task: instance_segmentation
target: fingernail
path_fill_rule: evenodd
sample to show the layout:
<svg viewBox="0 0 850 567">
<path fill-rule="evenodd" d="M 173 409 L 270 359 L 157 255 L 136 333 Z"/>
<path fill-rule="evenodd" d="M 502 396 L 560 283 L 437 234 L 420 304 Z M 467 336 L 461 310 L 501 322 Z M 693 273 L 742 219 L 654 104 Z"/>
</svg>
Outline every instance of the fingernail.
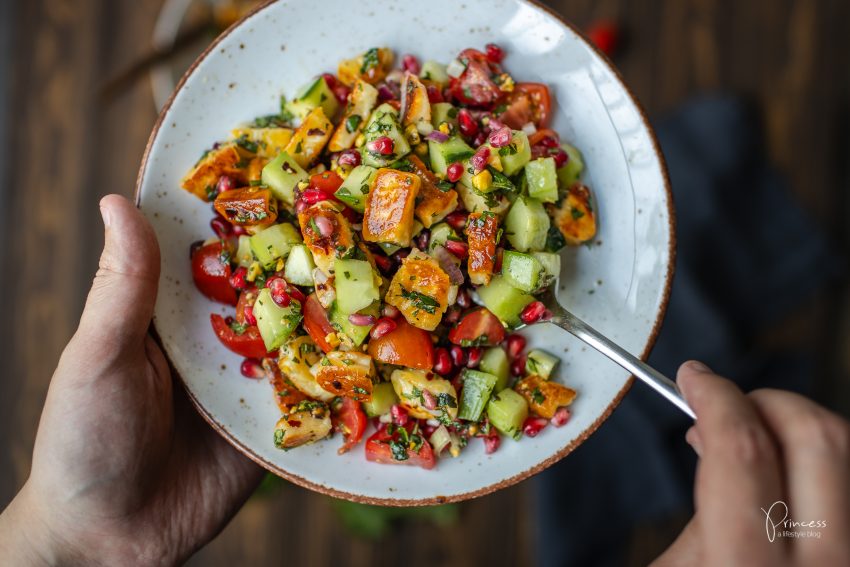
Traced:
<svg viewBox="0 0 850 567">
<path fill-rule="evenodd" d="M 714 373 L 708 366 L 701 362 L 696 360 L 685 362 L 685 366 L 690 370 L 695 372 L 704 373 Z"/>
<path fill-rule="evenodd" d="M 702 442 L 698 431 L 695 426 L 691 426 L 686 433 L 685 439 L 688 444 L 693 448 L 698 457 L 701 457 L 702 453 Z"/>
<path fill-rule="evenodd" d="M 109 227 L 111 223 L 111 218 L 109 209 L 105 207 L 101 206 L 100 209 L 101 214 L 103 222 L 105 227 Z"/>
</svg>

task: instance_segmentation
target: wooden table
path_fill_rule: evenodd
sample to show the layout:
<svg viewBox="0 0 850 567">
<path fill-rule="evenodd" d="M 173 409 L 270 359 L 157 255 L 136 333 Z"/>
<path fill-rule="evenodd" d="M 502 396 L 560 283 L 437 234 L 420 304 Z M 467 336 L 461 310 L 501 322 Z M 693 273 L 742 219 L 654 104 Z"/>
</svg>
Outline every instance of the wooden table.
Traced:
<svg viewBox="0 0 850 567">
<path fill-rule="evenodd" d="M 27 477 L 37 423 L 49 381 L 61 351 L 76 326 L 103 241 L 97 200 L 109 191 L 131 195 L 141 155 L 156 116 L 146 80 L 104 107 L 95 96 L 96 85 L 147 51 L 159 3 L 107 0 L 31 0 L 1 3 L 0 18 L 0 74 L 7 83 L 0 91 L 0 134 L 4 135 L 0 163 L 3 203 L 0 248 L 7 271 L 1 282 L 8 320 L 0 329 L 5 376 L 0 387 L 0 434 L 6 450 L 0 453 L 0 502 L 7 503 Z M 601 17 L 620 19 L 629 35 L 628 47 L 616 62 L 652 117 L 662 114 L 693 93 L 716 89 L 732 90 L 750 95 L 763 111 L 770 154 L 791 181 L 801 203 L 839 243 L 847 244 L 847 94 L 850 83 L 850 3 L 813 0 L 640 0 L 560 0 L 550 4 L 581 26 Z M 272 496 L 253 498 L 221 536 L 193 560 L 192 565 L 273 564 L 308 556 L 311 564 L 395 565 L 414 561 L 423 564 L 530 564 L 534 556 L 532 517 L 527 510 L 529 483 L 462 505 L 462 525 L 443 529 L 417 521 L 402 525 L 393 536 L 378 544 L 350 537 L 335 518 L 329 500 L 288 484 Z M 850 360 L 840 347 L 850 333 L 846 288 L 838 287 L 825 293 L 766 341 L 816 351 L 823 371 L 818 396 L 848 412 Z M 652 527 L 630 546 L 631 563 L 644 564 L 667 544 L 678 526 Z M 304 512 L 299 523 L 286 522 L 288 509 Z"/>
</svg>

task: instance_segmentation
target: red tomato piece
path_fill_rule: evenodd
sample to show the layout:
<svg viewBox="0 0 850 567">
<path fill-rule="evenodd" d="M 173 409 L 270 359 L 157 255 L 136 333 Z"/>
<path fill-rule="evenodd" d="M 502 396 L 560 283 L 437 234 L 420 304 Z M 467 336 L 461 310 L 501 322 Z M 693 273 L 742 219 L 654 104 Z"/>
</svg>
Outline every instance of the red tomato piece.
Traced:
<svg viewBox="0 0 850 567">
<path fill-rule="evenodd" d="M 505 337 L 505 330 L 499 319 L 487 309 L 482 307 L 471 312 L 464 316 L 458 324 L 450 330 L 448 337 L 452 343 L 463 346 L 491 346 L 501 343 Z"/>
<path fill-rule="evenodd" d="M 325 171 L 325 172 L 313 175 L 310 178 L 310 186 L 330 195 L 334 195 L 336 191 L 342 184 L 344 180 L 336 173 L 332 171 Z"/>
<path fill-rule="evenodd" d="M 503 98 L 504 93 L 492 79 L 503 72 L 499 65 L 489 60 L 486 55 L 475 49 L 466 49 L 457 58 L 467 66 L 461 76 L 450 81 L 450 91 L 454 99 L 465 105 L 482 108 L 491 108 Z"/>
<path fill-rule="evenodd" d="M 548 128 L 551 112 L 551 95 L 548 87 L 543 83 L 517 83 L 508 101 L 506 110 L 498 116 L 502 122 L 514 129 L 520 129 L 529 122 L 533 122 L 537 128 Z"/>
<path fill-rule="evenodd" d="M 326 339 L 327 335 L 335 331 L 329 320 L 327 313 L 320 303 L 315 293 L 313 293 L 307 299 L 302 308 L 304 317 L 303 322 L 303 326 L 315 344 L 318 346 L 326 353 L 335 349 L 330 345 Z"/>
<path fill-rule="evenodd" d="M 219 241 L 202 246 L 193 252 L 191 260 L 192 275 L 196 286 L 201 293 L 210 299 L 226 304 L 235 306 L 237 302 L 237 293 L 230 284 L 231 270 L 229 263 L 222 260 L 223 243 Z"/>
<path fill-rule="evenodd" d="M 376 361 L 424 370 L 431 370 L 434 364 L 434 349 L 429 333 L 410 324 L 402 317 L 396 320 L 397 325 L 395 329 L 387 334 L 377 339 L 372 339 L 368 345 L 368 354 Z"/>
<path fill-rule="evenodd" d="M 380 429 L 368 439 L 365 445 L 366 458 L 370 461 L 383 464 L 398 464 L 412 466 L 419 466 L 428 470 L 432 469 L 437 464 L 431 445 L 420 435 L 418 440 L 409 433 L 412 429 L 412 424 L 404 428 L 408 435 L 404 435 L 399 431 L 403 428 L 395 426 Z M 421 446 L 416 450 L 410 447 L 411 439 L 417 443 L 421 440 Z M 403 442 L 406 437 L 409 443 Z"/>
<path fill-rule="evenodd" d="M 267 352 L 262 338 L 256 326 L 248 326 L 240 335 L 227 324 L 222 316 L 217 314 L 211 314 L 211 323 L 214 330 L 220 341 L 229 349 L 233 352 L 241 356 L 248 358 L 255 358 L 259 359 L 267 356 Z"/>
<path fill-rule="evenodd" d="M 360 442 L 367 426 L 367 418 L 361 407 L 360 403 L 350 398 L 342 398 L 340 403 L 334 410 L 332 421 L 335 429 L 343 433 L 345 441 L 338 451 L 339 454 L 343 454 Z"/>
</svg>

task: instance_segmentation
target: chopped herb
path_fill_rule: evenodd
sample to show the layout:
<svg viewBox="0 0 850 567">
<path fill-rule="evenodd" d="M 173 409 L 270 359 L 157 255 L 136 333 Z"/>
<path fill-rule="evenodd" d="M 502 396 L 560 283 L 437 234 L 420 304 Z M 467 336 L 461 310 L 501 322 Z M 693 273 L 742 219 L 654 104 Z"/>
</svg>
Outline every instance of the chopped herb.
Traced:
<svg viewBox="0 0 850 567">
<path fill-rule="evenodd" d="M 358 386 L 354 386 L 352 389 L 353 392 L 364 396 L 368 395 L 368 394 L 367 390 L 363 388 Z"/>
<path fill-rule="evenodd" d="M 389 443 L 393 459 L 399 461 L 403 461 L 409 458 L 408 452 L 406 444 L 394 440 Z"/>
<path fill-rule="evenodd" d="M 302 141 L 299 140 L 296 146 L 295 151 L 296 153 L 300 153 L 299 154 L 303 152 L 303 148 Z"/>
<path fill-rule="evenodd" d="M 314 233 L 315 234 L 320 236 L 321 232 L 318 226 L 314 217 L 311 217 L 308 224 L 309 224 L 310 228 Z"/>
<path fill-rule="evenodd" d="M 372 48 L 364 53 L 363 58 L 363 62 L 360 71 L 361 74 L 365 74 L 372 69 L 378 67 L 380 63 L 379 54 L 378 48 Z"/>
<path fill-rule="evenodd" d="M 447 154 L 445 157 L 446 163 L 450 164 L 453 163 L 467 160 L 473 156 L 475 152 L 467 150 L 463 150 L 452 153 Z"/>
<path fill-rule="evenodd" d="M 509 178 L 502 173 L 492 167 L 487 167 L 493 178 L 492 186 L 497 190 L 515 191 L 516 188 Z"/>
<path fill-rule="evenodd" d="M 457 118 L 458 114 L 458 110 L 456 107 L 452 107 L 450 108 L 449 108 L 446 114 L 448 118 L 454 119 Z"/>
<path fill-rule="evenodd" d="M 354 133 L 362 122 L 362 117 L 358 115 L 352 115 L 346 119 L 345 124 L 346 131 L 350 133 Z"/>
<path fill-rule="evenodd" d="M 242 335 L 247 329 L 249 325 L 245 323 L 241 323 L 234 321 L 228 326 L 238 335 Z"/>
<path fill-rule="evenodd" d="M 443 192 L 447 192 L 453 189 L 455 185 L 448 181 L 444 180 L 441 180 L 436 183 L 436 187 L 441 191 Z"/>
<path fill-rule="evenodd" d="M 440 393 L 436 396 L 437 400 L 437 406 L 443 408 L 448 407 L 453 408 L 457 408 L 457 403 L 456 398 L 447 393 Z"/>
<path fill-rule="evenodd" d="M 285 434 L 285 431 L 281 429 L 276 429 L 274 432 L 274 443 L 276 447 L 280 448 L 282 447 Z"/>
<path fill-rule="evenodd" d="M 262 186 L 263 184 L 262 180 L 251 180 L 249 183 L 250 186 Z"/>
<path fill-rule="evenodd" d="M 503 113 L 507 110 L 508 106 L 504 103 L 499 105 L 494 109 L 494 114 L 498 115 Z"/>
<path fill-rule="evenodd" d="M 435 314 L 436 310 L 439 306 L 439 302 L 434 298 L 413 290 L 408 290 L 403 287 L 401 289 L 401 294 L 403 298 L 408 299 L 412 301 L 416 309 L 420 309 L 430 314 Z"/>
<path fill-rule="evenodd" d="M 552 225 L 548 230 L 545 248 L 546 252 L 557 252 L 566 246 L 566 242 L 564 237 L 560 230 L 556 226 Z"/>
<path fill-rule="evenodd" d="M 575 208 L 571 208 L 571 216 L 573 220 L 576 220 L 580 219 L 585 216 L 585 213 L 579 209 Z"/>
<path fill-rule="evenodd" d="M 506 146 L 501 147 L 499 150 L 499 156 L 505 156 L 514 155 L 518 152 L 517 145 L 513 143 Z"/>
<path fill-rule="evenodd" d="M 533 390 L 531 396 L 534 403 L 539 405 L 544 403 L 547 397 L 542 393 L 538 387 Z"/>
<path fill-rule="evenodd" d="M 235 142 L 238 146 L 251 153 L 257 153 L 259 149 L 258 143 L 248 139 L 247 135 L 244 134 L 235 140 Z"/>
</svg>

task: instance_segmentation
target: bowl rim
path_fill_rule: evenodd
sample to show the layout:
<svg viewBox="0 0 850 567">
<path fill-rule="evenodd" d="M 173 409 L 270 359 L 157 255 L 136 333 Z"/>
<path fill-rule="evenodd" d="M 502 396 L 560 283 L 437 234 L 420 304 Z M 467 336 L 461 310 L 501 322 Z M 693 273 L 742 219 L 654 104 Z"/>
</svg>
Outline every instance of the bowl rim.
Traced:
<svg viewBox="0 0 850 567">
<path fill-rule="evenodd" d="M 206 422 L 231 445 L 241 453 L 265 469 L 295 484 L 324 495 L 364 504 L 403 507 L 436 505 L 459 502 L 483 496 L 514 485 L 539 473 L 560 461 L 590 437 L 613 412 L 631 388 L 636 377 L 631 376 L 598 418 L 568 444 L 551 456 L 512 476 L 476 490 L 449 496 L 437 496 L 417 499 L 379 498 L 346 492 L 308 480 L 264 459 L 239 440 L 210 414 L 189 389 L 182 376 L 170 359 L 154 322 L 151 322 L 151 332 L 192 404 Z M 574 33 L 598 58 L 608 69 L 627 94 L 639 113 L 642 124 L 647 130 L 654 154 L 660 166 L 667 203 L 669 239 L 668 252 L 669 259 L 661 300 L 653 326 L 639 359 L 646 361 L 660 333 L 669 303 L 676 261 L 676 216 L 668 169 L 655 132 L 643 107 L 612 61 L 577 27 L 556 11 L 536 0 L 515 0 L 543 12 Z M 145 148 L 136 182 L 134 204 L 141 209 L 141 189 L 153 145 L 176 97 L 199 65 L 215 50 L 219 43 L 256 14 L 266 9 L 279 0 L 265 0 L 220 34 L 195 60 L 182 76 L 166 104 L 162 107 Z"/>
</svg>

